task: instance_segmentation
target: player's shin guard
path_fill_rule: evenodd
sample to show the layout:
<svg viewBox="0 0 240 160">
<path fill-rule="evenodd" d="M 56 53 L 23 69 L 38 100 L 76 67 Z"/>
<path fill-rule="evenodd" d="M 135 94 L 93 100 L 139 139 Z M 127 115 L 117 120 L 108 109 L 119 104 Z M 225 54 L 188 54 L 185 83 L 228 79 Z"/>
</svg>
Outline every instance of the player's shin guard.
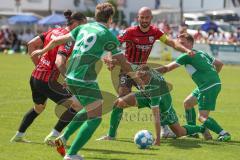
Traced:
<svg viewBox="0 0 240 160">
<path fill-rule="evenodd" d="M 67 154 L 69 155 L 73 155 L 77 154 L 77 153 L 87 142 L 91 137 L 100 124 L 101 122 L 101 118 L 96 118 L 94 119 L 88 120 L 85 122 L 84 123 L 81 127 L 76 138 L 74 140 Z"/>
<path fill-rule="evenodd" d="M 73 108 L 70 108 L 67 110 L 62 114 L 54 128 L 56 130 L 59 132 L 61 132 L 71 121 L 77 113 Z"/>
<path fill-rule="evenodd" d="M 82 109 L 82 110 L 77 113 L 69 124 L 64 133 L 63 136 L 67 141 L 71 135 L 78 129 L 79 129 L 80 126 L 88 119 L 87 112 L 85 108 Z"/>
<path fill-rule="evenodd" d="M 35 118 L 39 115 L 34 109 L 35 108 L 31 108 L 25 115 L 22 121 L 18 131 L 22 133 L 24 133 L 27 129 L 33 122 Z"/>
<path fill-rule="evenodd" d="M 114 105 L 113 110 L 111 114 L 110 124 L 110 128 L 109 131 L 108 136 L 113 137 L 117 136 L 116 135 L 117 129 L 120 123 L 121 117 L 122 119 L 123 109 L 121 108 L 119 108 L 115 106 Z"/>
<path fill-rule="evenodd" d="M 191 135 L 197 133 L 203 133 L 205 131 L 205 127 L 203 126 L 189 125 L 184 125 L 183 127 L 186 129 L 187 135 Z"/>
<path fill-rule="evenodd" d="M 186 119 L 188 125 L 196 125 L 196 113 L 194 107 L 190 108 L 192 109 L 185 109 L 185 113 Z"/>
<path fill-rule="evenodd" d="M 210 130 L 216 133 L 217 134 L 219 134 L 223 129 L 222 128 L 213 118 L 209 117 L 208 118 L 206 121 L 204 121 L 203 125 Z"/>
</svg>

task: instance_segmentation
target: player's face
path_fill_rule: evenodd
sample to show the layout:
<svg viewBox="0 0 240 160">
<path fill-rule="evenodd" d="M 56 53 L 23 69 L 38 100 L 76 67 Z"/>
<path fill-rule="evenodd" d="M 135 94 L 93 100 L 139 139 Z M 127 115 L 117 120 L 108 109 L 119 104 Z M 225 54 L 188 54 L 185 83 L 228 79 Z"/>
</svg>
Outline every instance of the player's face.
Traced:
<svg viewBox="0 0 240 160">
<path fill-rule="evenodd" d="M 141 79 L 144 83 L 144 84 L 148 84 L 149 82 L 150 77 L 148 71 L 144 71 L 140 70 L 136 72 L 136 76 Z"/>
<path fill-rule="evenodd" d="M 152 16 L 151 12 L 147 11 L 143 11 L 142 13 L 141 11 L 138 15 L 138 21 L 141 27 L 144 28 L 148 28 L 150 26 L 152 18 Z"/>
<path fill-rule="evenodd" d="M 178 37 L 177 40 L 179 43 L 183 45 L 183 46 L 188 48 L 189 47 L 189 43 L 186 38 L 182 37 Z"/>
</svg>

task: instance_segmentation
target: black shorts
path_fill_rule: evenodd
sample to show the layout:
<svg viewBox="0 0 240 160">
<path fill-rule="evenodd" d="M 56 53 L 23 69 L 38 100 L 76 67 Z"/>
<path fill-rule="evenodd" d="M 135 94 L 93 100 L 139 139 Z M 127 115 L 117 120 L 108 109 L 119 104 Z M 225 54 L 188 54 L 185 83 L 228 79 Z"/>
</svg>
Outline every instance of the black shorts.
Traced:
<svg viewBox="0 0 240 160">
<path fill-rule="evenodd" d="M 138 87 L 138 86 L 134 80 L 132 79 L 131 78 L 131 77 L 125 74 L 120 72 L 119 77 L 119 87 L 125 87 L 129 89 L 130 92 L 132 88 L 134 85 L 137 89 Z"/>
<path fill-rule="evenodd" d="M 63 101 L 71 97 L 72 96 L 68 90 L 63 88 L 63 86 L 59 83 L 56 81 L 50 82 L 52 83 L 45 82 L 41 80 L 38 80 L 31 76 L 30 80 L 30 84 L 32 93 L 32 98 L 34 103 L 37 104 L 45 104 L 48 98 L 58 104 L 62 103 Z"/>
</svg>

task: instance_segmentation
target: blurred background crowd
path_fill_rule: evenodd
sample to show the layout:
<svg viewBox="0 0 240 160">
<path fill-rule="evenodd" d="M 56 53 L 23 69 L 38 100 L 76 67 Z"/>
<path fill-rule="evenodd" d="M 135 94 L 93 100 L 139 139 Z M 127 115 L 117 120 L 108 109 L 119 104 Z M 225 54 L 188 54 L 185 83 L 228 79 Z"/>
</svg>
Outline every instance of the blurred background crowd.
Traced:
<svg viewBox="0 0 240 160">
<path fill-rule="evenodd" d="M 153 24 L 173 38 L 177 38 L 178 35 L 182 33 L 187 32 L 193 35 L 196 43 L 209 44 L 233 45 L 238 46 L 240 45 L 240 20 L 239 16 L 240 12 L 240 0 L 215 0 L 211 1 L 200 0 L 196 0 L 195 4 L 189 4 L 192 0 L 138 0 L 109 0 L 116 8 L 117 12 L 110 30 L 115 36 L 122 34 L 125 29 L 130 26 L 134 26 L 138 25 L 137 18 L 137 10 L 143 5 L 153 8 Z M 66 21 L 62 13 L 65 9 L 82 10 L 85 15 L 88 16 L 90 21 L 93 21 L 94 9 L 97 3 L 99 3 L 106 0 L 71 0 L 73 7 L 71 8 L 70 4 L 67 5 L 66 1 L 60 0 L 58 1 L 59 3 L 49 0 L 40 0 L 36 1 L 28 0 L 15 0 L 14 3 L 8 1 L 8 7 L 4 5 L 0 6 L 0 50 L 4 53 L 25 53 L 27 42 L 40 33 L 54 27 L 58 27 L 64 25 Z M 39 7 L 40 3 L 44 8 Z M 9 8 L 9 4 L 13 6 Z M 217 5 L 216 2 L 220 2 Z M 67 8 L 64 6 L 70 6 Z"/>
</svg>

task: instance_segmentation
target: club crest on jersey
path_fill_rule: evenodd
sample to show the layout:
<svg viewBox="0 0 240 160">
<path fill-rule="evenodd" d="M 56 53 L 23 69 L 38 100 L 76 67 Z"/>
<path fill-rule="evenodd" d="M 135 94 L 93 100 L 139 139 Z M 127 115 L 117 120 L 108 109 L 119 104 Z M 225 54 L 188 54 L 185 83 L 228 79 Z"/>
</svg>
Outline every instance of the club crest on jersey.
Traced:
<svg viewBox="0 0 240 160">
<path fill-rule="evenodd" d="M 154 36 L 150 36 L 149 38 L 149 42 L 152 43 L 154 42 Z"/>
</svg>

